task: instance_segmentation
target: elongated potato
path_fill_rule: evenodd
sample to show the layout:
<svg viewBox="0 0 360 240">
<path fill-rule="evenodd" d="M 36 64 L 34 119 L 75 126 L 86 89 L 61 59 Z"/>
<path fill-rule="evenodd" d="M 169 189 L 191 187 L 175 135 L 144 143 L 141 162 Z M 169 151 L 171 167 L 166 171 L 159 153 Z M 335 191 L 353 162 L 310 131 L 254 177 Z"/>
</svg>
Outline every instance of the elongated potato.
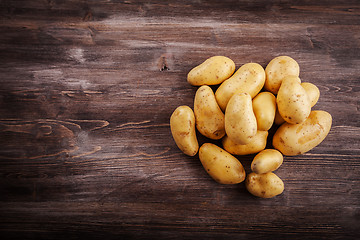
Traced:
<svg viewBox="0 0 360 240">
<path fill-rule="evenodd" d="M 228 102 L 232 96 L 236 93 L 249 93 L 253 99 L 260 91 L 264 85 L 265 81 L 265 72 L 262 66 L 256 63 L 247 63 L 242 66 L 235 72 L 233 76 L 223 82 L 219 87 L 215 93 L 215 96 L 220 107 L 224 112 Z"/>
<path fill-rule="evenodd" d="M 280 167 L 280 166 L 283 162 L 283 156 L 278 150 L 272 149 L 265 149 L 258 153 L 254 158 L 251 164 L 251 170 L 257 174 L 261 174 L 274 171 Z"/>
<path fill-rule="evenodd" d="M 218 139 L 222 138 L 225 134 L 225 118 L 223 113 L 217 104 L 213 90 L 208 86 L 205 85 L 200 87 L 197 91 L 195 95 L 194 104 L 194 111 L 196 122 L 196 126 L 199 132 L 203 135 L 211 139 Z"/>
<path fill-rule="evenodd" d="M 252 101 L 251 96 L 247 93 L 238 93 L 233 95 L 228 104 L 226 108 L 225 115 L 225 129 L 226 133 L 229 138 L 236 143 L 241 144 L 249 144 L 257 132 L 257 124 L 255 116 L 253 110 L 252 105 Z"/>
<path fill-rule="evenodd" d="M 209 58 L 199 65 L 194 68 L 189 72 L 187 76 L 187 80 L 190 84 L 194 86 L 209 85 L 216 85 L 221 83 L 228 78 L 234 73 L 235 69 L 235 64 L 230 58 L 223 56 L 215 56 Z"/>
<path fill-rule="evenodd" d="M 302 82 L 301 85 L 305 90 L 308 96 L 310 103 L 311 107 L 313 107 L 317 102 L 320 96 L 320 92 L 317 86 L 311 83 L 307 82 Z"/>
<path fill-rule="evenodd" d="M 328 112 L 317 110 L 319 111 L 312 111 L 307 119 L 303 122 L 299 124 L 293 124 L 285 123 L 279 127 L 279 128 L 275 133 L 273 139 L 273 146 L 278 150 L 284 155 L 292 156 L 302 154 L 309 151 L 321 143 L 325 138 L 328 134 L 330 130 L 332 122 L 332 117 Z"/>
<path fill-rule="evenodd" d="M 257 122 L 257 126 L 258 130 L 266 131 L 270 129 L 273 124 L 275 118 L 276 108 L 276 98 L 272 93 L 268 92 L 261 92 L 254 98 L 252 103 L 253 105 L 253 109 Z"/>
<path fill-rule="evenodd" d="M 236 184 L 244 181 L 246 174 L 244 169 L 242 165 L 237 158 L 236 158 L 229 153 L 214 144 L 210 143 L 204 143 L 199 150 L 199 157 L 202 164 L 204 168 L 211 177 L 216 181 L 222 184 Z"/>
<path fill-rule="evenodd" d="M 248 175 L 246 179 L 245 184 L 245 185 L 247 189 L 252 195 L 263 198 L 271 198 L 276 196 L 282 193 L 284 189 L 284 184 L 282 180 L 275 174 L 271 172 L 266 173 L 262 174 L 258 174 L 253 172 L 249 174 Z"/>
<path fill-rule="evenodd" d="M 276 99 L 279 112 L 283 119 L 287 122 L 293 124 L 297 124 L 303 122 L 309 116 L 311 109 L 310 101 L 307 94 L 305 90 L 298 81 L 298 77 L 292 76 L 286 76 L 283 80 L 277 95 Z"/>
<path fill-rule="evenodd" d="M 298 63 L 292 58 L 287 56 L 278 56 L 271 60 L 265 69 L 266 76 L 266 80 L 264 85 L 265 89 L 273 93 L 273 94 L 277 94 L 278 91 L 282 82 L 283 78 L 290 75 L 291 76 L 299 76 L 300 70 Z"/>
<path fill-rule="evenodd" d="M 198 151 L 199 146 L 196 135 L 195 124 L 195 117 L 193 112 L 191 108 L 187 106 L 178 106 L 172 114 L 170 118 L 170 126 L 173 138 L 174 138 L 175 142 L 181 151 L 190 156 L 195 156 Z"/>
<path fill-rule="evenodd" d="M 250 143 L 244 145 L 233 142 L 228 136 L 225 136 L 222 140 L 222 144 L 224 149 L 230 153 L 236 155 L 247 155 L 257 153 L 264 149 L 265 149 L 267 141 L 268 131 L 257 131 L 256 135 L 253 138 Z"/>
</svg>

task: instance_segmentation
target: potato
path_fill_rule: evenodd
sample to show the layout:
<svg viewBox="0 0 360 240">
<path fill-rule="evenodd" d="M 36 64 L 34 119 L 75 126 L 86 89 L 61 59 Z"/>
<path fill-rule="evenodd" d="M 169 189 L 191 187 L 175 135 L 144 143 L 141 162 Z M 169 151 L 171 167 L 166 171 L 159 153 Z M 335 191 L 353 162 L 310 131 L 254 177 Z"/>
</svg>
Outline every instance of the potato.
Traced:
<svg viewBox="0 0 360 240">
<path fill-rule="evenodd" d="M 319 110 L 317 111 L 312 111 L 307 119 L 303 122 L 299 124 L 294 124 L 285 123 L 278 128 L 274 135 L 273 140 L 273 144 L 274 148 L 280 151 L 284 155 L 292 156 L 302 154 L 309 151 L 321 143 L 325 138 L 328 134 L 330 130 L 332 122 L 332 117 L 328 112 Z"/>
<path fill-rule="evenodd" d="M 267 141 L 268 131 L 257 131 L 256 135 L 253 138 L 250 143 L 244 145 L 240 144 L 237 144 L 231 140 L 228 136 L 225 136 L 222 140 L 222 144 L 224 149 L 230 153 L 236 155 L 245 155 L 257 153 L 264 149 L 265 149 Z"/>
<path fill-rule="evenodd" d="M 254 158 L 251 164 L 251 170 L 257 174 L 261 174 L 270 172 L 274 171 L 279 168 L 283 161 L 283 156 L 278 150 L 272 149 L 265 149 L 258 153 Z"/>
<path fill-rule="evenodd" d="M 249 174 L 248 175 L 246 179 L 245 184 L 245 185 L 247 189 L 252 195 L 263 198 L 271 198 L 278 195 L 282 193 L 284 189 L 284 184 L 282 180 L 275 174 L 271 172 L 266 173 L 262 174 L 258 174 L 253 172 Z"/>
<path fill-rule="evenodd" d="M 282 82 L 283 78 L 289 75 L 295 76 L 299 76 L 300 70 L 298 63 L 292 58 L 287 56 L 278 56 L 270 61 L 268 65 L 266 66 L 265 70 L 266 76 L 266 80 L 264 85 L 265 89 L 273 93 L 273 94 L 277 94 L 278 91 Z"/>
<path fill-rule="evenodd" d="M 287 122 L 293 124 L 298 124 L 304 121 L 309 116 L 311 109 L 310 101 L 307 94 L 305 90 L 298 81 L 299 78 L 294 76 L 286 76 L 283 80 L 277 95 L 276 99 L 279 112 L 283 119 Z"/>
<path fill-rule="evenodd" d="M 259 93 L 263 86 L 265 82 L 265 72 L 262 66 L 256 63 L 247 63 L 242 66 L 235 72 L 233 76 L 223 82 L 219 87 L 215 93 L 216 98 L 219 105 L 222 110 L 225 111 L 228 102 L 232 96 L 236 93 L 245 93 L 245 92 L 250 94 L 251 98 L 253 98 Z"/>
<path fill-rule="evenodd" d="M 187 78 L 188 83 L 195 86 L 208 85 L 216 85 L 221 83 L 228 78 L 234 73 L 235 69 L 235 64 L 230 58 L 223 56 L 215 56 L 209 58 L 199 65 L 195 67 L 188 73 Z"/>
<path fill-rule="evenodd" d="M 238 144 L 249 144 L 257 132 L 257 124 L 255 116 L 253 110 L 252 105 L 252 101 L 251 96 L 247 93 L 238 93 L 233 95 L 228 104 L 226 108 L 225 115 L 225 131 L 228 137 L 233 141 Z"/>
<path fill-rule="evenodd" d="M 194 111 L 196 122 L 196 126 L 199 132 L 203 135 L 211 139 L 218 139 L 222 138 L 225 134 L 225 118 L 223 113 L 217 104 L 213 90 L 208 86 L 205 85 L 200 87 L 197 91 L 195 95 L 194 104 Z"/>
<path fill-rule="evenodd" d="M 236 184 L 244 181 L 246 174 L 244 169 L 242 165 L 237 158 L 236 158 L 229 153 L 214 144 L 210 143 L 204 143 L 199 150 L 199 157 L 202 164 L 204 168 L 211 177 L 216 181 L 222 184 Z"/>
<path fill-rule="evenodd" d="M 286 121 L 281 117 L 281 116 L 278 110 L 278 107 L 277 107 L 275 115 L 274 123 L 277 125 L 280 125 Z"/>
<path fill-rule="evenodd" d="M 195 124 L 195 117 L 193 112 L 191 108 L 187 106 L 178 106 L 172 114 L 170 118 L 170 126 L 172 135 L 178 147 L 182 151 L 187 155 L 192 156 L 196 155 L 199 147 L 196 135 Z"/>
<path fill-rule="evenodd" d="M 320 96 L 320 92 L 318 88 L 318 87 L 311 83 L 307 82 L 302 82 L 301 85 L 305 90 L 308 96 L 310 103 L 311 107 L 313 107 L 317 102 Z"/>
<path fill-rule="evenodd" d="M 276 108 L 276 98 L 272 93 L 268 92 L 261 92 L 254 98 L 252 103 L 253 105 L 253 109 L 257 122 L 257 126 L 258 130 L 266 131 L 270 129 L 273 124 L 275 118 Z"/>
</svg>

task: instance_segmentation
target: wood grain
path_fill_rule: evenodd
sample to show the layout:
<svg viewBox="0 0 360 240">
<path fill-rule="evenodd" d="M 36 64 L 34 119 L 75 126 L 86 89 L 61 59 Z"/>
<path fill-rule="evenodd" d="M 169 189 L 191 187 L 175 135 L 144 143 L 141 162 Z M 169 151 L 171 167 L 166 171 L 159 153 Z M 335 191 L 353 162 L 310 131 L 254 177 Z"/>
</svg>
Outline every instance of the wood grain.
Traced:
<svg viewBox="0 0 360 240">
<path fill-rule="evenodd" d="M 360 116 L 359 112 L 360 30 L 360 5 L 358 1 L 276 1 L 271 4 L 266 1 L 83 1 L 36 0 L 32 1 L 4 1 L 0 2 L 0 197 L 0 233 L 8 239 L 77 239 L 82 238 L 133 239 L 222 239 L 227 238 L 356 239 L 360 237 L 357 229 L 360 224 Z M 197 157 L 188 157 L 178 150 L 171 136 L 169 122 L 172 111 L 179 105 L 193 106 L 193 99 L 197 88 L 187 85 L 186 76 L 191 69 L 212 55 L 224 55 L 232 58 L 238 67 L 247 62 L 257 62 L 264 67 L 274 56 L 289 55 L 299 62 L 301 79 L 318 85 L 321 93 L 320 100 L 314 108 L 330 112 L 333 117 L 333 125 L 329 135 L 318 147 L 300 156 L 285 157 L 284 164 L 276 172 L 285 182 L 285 192 L 273 199 L 259 199 L 249 194 L 243 184 L 229 186 L 215 183 L 203 169 Z M 253 155 L 238 157 L 248 173 Z M 209 141 L 199 135 L 200 144 Z"/>
</svg>

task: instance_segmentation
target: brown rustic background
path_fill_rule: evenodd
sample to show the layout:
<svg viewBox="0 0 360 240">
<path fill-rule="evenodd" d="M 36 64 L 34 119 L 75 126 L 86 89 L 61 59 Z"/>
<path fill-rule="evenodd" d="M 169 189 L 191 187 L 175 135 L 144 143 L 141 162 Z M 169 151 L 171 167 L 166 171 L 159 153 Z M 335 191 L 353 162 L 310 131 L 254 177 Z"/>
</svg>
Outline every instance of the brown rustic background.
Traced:
<svg viewBox="0 0 360 240">
<path fill-rule="evenodd" d="M 264 0 L 248 1 L 126 1 L 1 0 L 0 6 L 0 238 L 19 239 L 76 239 L 80 238 L 131 239 L 222 239 L 226 238 L 359 239 L 360 211 L 360 121 L 359 107 L 360 69 L 360 1 L 275 1 L 271 4 Z M 323 143 L 306 154 L 285 158 L 284 163 L 276 172 L 286 184 L 284 193 L 272 199 L 259 199 L 249 194 L 243 185 L 221 185 L 213 181 L 203 169 L 197 157 L 188 157 L 178 150 L 171 136 L 168 118 L 178 105 L 192 105 L 196 88 L 187 84 L 186 77 L 189 70 L 212 55 L 224 55 L 232 58 L 238 67 L 247 62 L 256 62 L 264 66 L 273 58 L 280 55 L 289 55 L 299 62 L 301 79 L 316 84 L 321 92 L 320 100 L 314 108 L 330 112 L 333 117 L 333 125 L 330 133 Z M 239 157 L 248 172 L 252 156 Z M 201 144 L 207 140 L 200 137 Z"/>
</svg>

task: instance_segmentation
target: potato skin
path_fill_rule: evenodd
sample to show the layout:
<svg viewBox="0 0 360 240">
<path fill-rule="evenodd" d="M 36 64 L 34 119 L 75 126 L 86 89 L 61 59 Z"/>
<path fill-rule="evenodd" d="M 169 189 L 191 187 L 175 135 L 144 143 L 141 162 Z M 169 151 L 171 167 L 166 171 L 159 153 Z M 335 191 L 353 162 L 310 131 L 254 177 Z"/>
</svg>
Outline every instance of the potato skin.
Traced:
<svg viewBox="0 0 360 240">
<path fill-rule="evenodd" d="M 231 140 L 228 136 L 225 136 L 222 140 L 222 144 L 224 149 L 230 153 L 236 155 L 247 155 L 257 153 L 264 149 L 265 149 L 267 141 L 268 131 L 257 131 L 256 135 L 255 135 L 250 143 L 244 145 L 240 144 L 237 144 Z"/>
<path fill-rule="evenodd" d="M 302 82 L 301 85 L 305 90 L 308 96 L 310 103 L 311 107 L 312 107 L 317 103 L 320 96 L 320 92 L 317 86 L 311 83 L 307 82 Z"/>
<path fill-rule="evenodd" d="M 328 134 L 331 128 L 332 121 L 332 117 L 329 113 L 325 111 L 318 110 L 316 111 L 312 111 L 307 119 L 303 122 L 299 124 L 293 124 L 285 123 L 281 125 L 275 133 L 273 139 L 273 144 L 274 148 L 280 151 L 283 155 L 292 156 L 302 154 L 309 151 L 321 143 L 325 138 Z"/>
<path fill-rule="evenodd" d="M 262 174 L 258 174 L 253 172 L 249 174 L 248 174 L 245 181 L 245 185 L 247 189 L 252 195 L 263 198 L 271 198 L 276 196 L 282 193 L 284 189 L 284 184 L 282 180 L 275 174 L 271 172 L 266 173 Z"/>
<path fill-rule="evenodd" d="M 282 82 L 283 78 L 290 75 L 293 76 L 299 76 L 300 70 L 298 63 L 292 58 L 288 56 L 278 56 L 271 60 L 265 69 L 266 76 L 266 80 L 264 85 L 265 89 L 273 93 L 273 94 L 277 94 L 278 91 Z"/>
<path fill-rule="evenodd" d="M 237 93 L 232 96 L 226 108 L 225 115 L 225 131 L 228 137 L 233 141 L 238 144 L 249 144 L 257 132 L 257 124 L 255 116 L 253 110 L 252 105 L 252 101 L 251 96 L 247 93 Z"/>
<path fill-rule="evenodd" d="M 297 124 L 303 122 L 309 116 L 311 109 L 310 101 L 307 94 L 305 90 L 298 81 L 299 78 L 294 76 L 286 76 L 283 80 L 277 95 L 276 100 L 279 112 L 283 119 L 287 122 L 293 124 Z"/>
<path fill-rule="evenodd" d="M 214 93 L 212 89 L 206 85 L 202 85 L 197 91 L 195 95 L 194 104 L 194 111 L 196 122 L 196 127 L 201 134 L 211 139 L 217 140 L 222 138 L 225 134 L 225 118 L 224 114 L 219 107 L 216 101 Z"/>
<path fill-rule="evenodd" d="M 280 125 L 284 123 L 285 121 L 281 116 L 278 110 L 278 107 L 277 107 L 275 115 L 274 123 L 277 125 Z"/>
<path fill-rule="evenodd" d="M 204 143 L 199 150 L 199 158 L 204 168 L 211 177 L 216 181 L 222 184 L 236 184 L 241 182 L 245 180 L 246 175 L 245 171 L 242 165 L 239 160 L 221 148 L 214 144 L 210 143 Z"/>
<path fill-rule="evenodd" d="M 196 135 L 195 124 L 195 117 L 193 112 L 191 108 L 187 106 L 180 106 L 175 109 L 170 118 L 170 126 L 172 135 L 179 149 L 187 155 L 192 156 L 196 155 L 198 151 L 199 147 Z"/>
<path fill-rule="evenodd" d="M 187 78 L 188 83 L 194 86 L 209 85 L 216 85 L 221 83 L 228 78 L 234 73 L 235 69 L 235 64 L 230 58 L 223 56 L 214 56 L 209 58 L 199 65 L 195 67 L 188 73 Z"/>
<path fill-rule="evenodd" d="M 257 174 L 261 174 L 274 171 L 280 167 L 280 166 L 283 162 L 283 156 L 278 150 L 272 149 L 265 149 L 258 153 L 254 158 L 251 164 L 251 170 Z"/>
<path fill-rule="evenodd" d="M 216 99 L 221 109 L 225 111 L 228 102 L 232 96 L 236 93 L 245 93 L 245 92 L 250 94 L 251 98 L 254 98 L 260 91 L 263 87 L 265 82 L 265 72 L 262 66 L 256 63 L 247 63 L 242 66 L 235 72 L 233 76 L 223 82 L 219 87 L 215 93 Z"/>
<path fill-rule="evenodd" d="M 253 109 L 257 122 L 257 126 L 258 130 L 266 131 L 270 129 L 273 124 L 275 118 L 276 108 L 276 98 L 272 93 L 268 92 L 261 92 L 254 98 L 252 103 L 253 105 Z"/>
</svg>

